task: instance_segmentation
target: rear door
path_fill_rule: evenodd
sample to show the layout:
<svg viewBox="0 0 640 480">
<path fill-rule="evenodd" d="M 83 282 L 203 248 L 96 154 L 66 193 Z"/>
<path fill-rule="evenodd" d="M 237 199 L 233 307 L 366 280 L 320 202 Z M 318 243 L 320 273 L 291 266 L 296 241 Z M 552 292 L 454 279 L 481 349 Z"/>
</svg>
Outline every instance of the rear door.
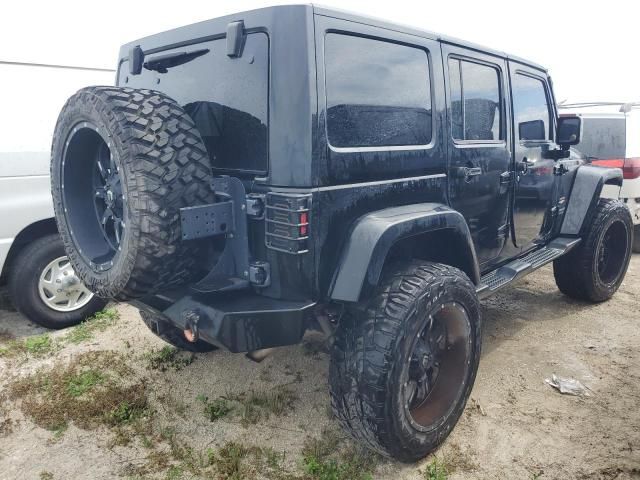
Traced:
<svg viewBox="0 0 640 480">
<path fill-rule="evenodd" d="M 515 195 L 513 207 L 513 224 L 517 248 L 524 251 L 545 238 L 551 227 L 552 210 L 556 196 L 554 176 L 555 159 L 549 158 L 548 152 L 557 148 L 554 141 L 555 117 L 551 92 L 546 74 L 539 70 L 510 60 L 510 73 L 513 116 Z"/>
<path fill-rule="evenodd" d="M 450 154 L 449 173 L 449 193 L 451 206 L 463 214 L 469 226 L 481 267 L 485 270 L 498 261 L 508 238 L 508 212 L 511 175 L 509 171 L 511 156 L 509 145 L 510 127 L 507 121 L 509 109 L 508 94 L 508 75 L 506 61 L 502 58 L 451 45 L 442 44 L 447 83 L 448 141 Z"/>
</svg>

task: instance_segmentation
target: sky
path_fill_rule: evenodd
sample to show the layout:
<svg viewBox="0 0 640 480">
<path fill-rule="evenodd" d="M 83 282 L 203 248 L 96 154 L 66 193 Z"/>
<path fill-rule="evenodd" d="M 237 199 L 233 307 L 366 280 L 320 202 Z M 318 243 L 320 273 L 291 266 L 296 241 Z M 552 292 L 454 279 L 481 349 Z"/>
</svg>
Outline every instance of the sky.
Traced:
<svg viewBox="0 0 640 480">
<path fill-rule="evenodd" d="M 335 7 L 460 38 L 526 58 L 546 66 L 553 77 L 557 101 L 640 101 L 640 62 L 637 20 L 640 16 L 640 7 L 637 2 L 618 0 L 599 1 L 541 0 L 525 2 L 497 0 L 424 0 L 420 1 L 324 0 L 323 6 Z M 287 2 L 269 2 L 262 0 L 209 1 L 195 0 L 105 0 L 68 0 L 46 1 L 22 0 L 3 3 L 0 19 L 0 60 L 107 68 L 115 68 L 119 46 L 128 41 L 172 28 L 223 15 Z M 54 118 L 61 105 L 54 90 L 65 98 L 83 85 L 112 81 L 113 75 L 101 73 L 74 76 L 72 80 L 49 69 L 38 73 L 30 72 L 27 80 L 23 82 L 19 68 L 0 65 L 0 105 L 5 109 L 21 110 L 25 116 L 24 98 L 17 93 L 28 83 L 30 90 L 30 105 L 49 111 Z M 24 151 L 29 138 L 23 129 L 16 129 L 22 119 L 2 115 L 0 121 L 2 151 Z M 48 113 L 42 113 L 42 125 L 51 124 Z M 19 146 L 8 148 L 7 140 Z M 10 126 L 16 131 L 6 135 Z"/>
<path fill-rule="evenodd" d="M 541 0 L 524 2 L 496 0 L 394 1 L 324 0 L 323 5 L 337 7 L 465 39 L 535 61 L 548 67 L 554 80 L 558 100 L 581 100 L 640 101 L 640 60 L 637 21 L 640 16 L 640 7 L 636 2 L 620 0 L 599 1 Z M 182 0 L 168 2 L 164 0 L 81 0 L 36 1 L 22 0 L 18 2 L 4 2 L 0 19 L 0 59 L 48 63 L 59 63 L 110 68 L 114 66 L 120 45 L 134 39 L 171 28 L 234 12 L 282 3 L 257 0 L 216 1 Z"/>
</svg>

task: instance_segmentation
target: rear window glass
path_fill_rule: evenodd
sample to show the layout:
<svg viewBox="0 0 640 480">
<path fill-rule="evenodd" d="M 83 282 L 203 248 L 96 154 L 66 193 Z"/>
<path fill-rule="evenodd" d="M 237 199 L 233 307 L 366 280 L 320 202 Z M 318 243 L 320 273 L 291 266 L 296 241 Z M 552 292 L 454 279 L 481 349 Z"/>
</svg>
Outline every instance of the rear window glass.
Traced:
<svg viewBox="0 0 640 480">
<path fill-rule="evenodd" d="M 128 65 L 124 65 L 121 71 L 120 85 L 158 89 L 174 98 L 194 120 L 203 139 L 212 163 L 212 167 L 217 169 L 263 173 L 268 169 L 268 77 L 269 67 L 267 34 L 254 33 L 247 35 L 242 57 L 233 59 L 226 55 L 226 38 L 170 50 L 145 57 L 146 62 L 154 58 L 177 52 L 201 52 L 199 56 L 185 63 L 167 68 L 165 74 L 143 68 L 141 75 L 128 75 L 128 83 L 124 83 L 123 77 L 127 77 Z"/>
<path fill-rule="evenodd" d="M 377 40 L 339 34 L 327 34 L 325 42 L 325 55 L 328 139 L 333 147 L 372 147 L 426 145 L 430 143 L 432 135 L 431 100 L 428 55 L 424 50 Z"/>
<path fill-rule="evenodd" d="M 583 126 L 582 138 L 577 147 L 578 150 L 591 159 L 621 159 L 625 158 L 626 140 L 626 124 L 624 118 L 612 118 L 608 119 L 588 118 L 582 118 Z"/>
<path fill-rule="evenodd" d="M 479 141 L 497 141 L 503 138 L 501 131 L 500 80 L 499 71 L 494 67 L 467 61 L 451 58 L 449 62 L 449 68 L 451 103 L 451 115 L 452 137 L 456 140 Z"/>
</svg>

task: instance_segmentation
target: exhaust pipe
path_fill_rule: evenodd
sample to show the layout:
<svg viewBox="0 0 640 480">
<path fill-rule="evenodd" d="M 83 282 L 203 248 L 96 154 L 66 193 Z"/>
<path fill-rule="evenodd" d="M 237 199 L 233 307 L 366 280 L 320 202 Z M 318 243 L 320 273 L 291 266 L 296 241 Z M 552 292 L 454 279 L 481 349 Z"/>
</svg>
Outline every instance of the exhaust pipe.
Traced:
<svg viewBox="0 0 640 480">
<path fill-rule="evenodd" d="M 277 349 L 273 347 L 271 348 L 267 348 L 253 351 L 246 353 L 246 357 L 251 360 L 257 363 L 261 362 Z"/>
</svg>

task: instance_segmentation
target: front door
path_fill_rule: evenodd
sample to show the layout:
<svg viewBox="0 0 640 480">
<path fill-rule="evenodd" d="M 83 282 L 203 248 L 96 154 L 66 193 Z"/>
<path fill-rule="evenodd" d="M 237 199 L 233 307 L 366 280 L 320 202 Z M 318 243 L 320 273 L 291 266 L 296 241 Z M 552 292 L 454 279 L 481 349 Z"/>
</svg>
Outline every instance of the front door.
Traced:
<svg viewBox="0 0 640 480">
<path fill-rule="evenodd" d="M 521 251 L 529 249 L 538 241 L 544 240 L 545 235 L 549 233 L 551 214 L 555 199 L 554 167 L 556 162 L 549 153 L 557 148 L 554 139 L 555 119 L 551 93 L 545 72 L 511 61 L 509 65 L 510 74 L 513 116 L 514 148 L 514 161 L 513 165 L 515 182 L 513 209 L 513 224 L 516 248 Z"/>
<path fill-rule="evenodd" d="M 443 53 L 447 81 L 448 141 L 450 155 L 449 174 L 449 194 L 451 205 L 466 218 L 481 267 L 484 271 L 500 260 L 500 255 L 508 239 L 508 218 L 511 184 L 510 124 L 506 121 L 509 113 L 508 76 L 506 61 L 502 58 L 443 44 Z"/>
</svg>

